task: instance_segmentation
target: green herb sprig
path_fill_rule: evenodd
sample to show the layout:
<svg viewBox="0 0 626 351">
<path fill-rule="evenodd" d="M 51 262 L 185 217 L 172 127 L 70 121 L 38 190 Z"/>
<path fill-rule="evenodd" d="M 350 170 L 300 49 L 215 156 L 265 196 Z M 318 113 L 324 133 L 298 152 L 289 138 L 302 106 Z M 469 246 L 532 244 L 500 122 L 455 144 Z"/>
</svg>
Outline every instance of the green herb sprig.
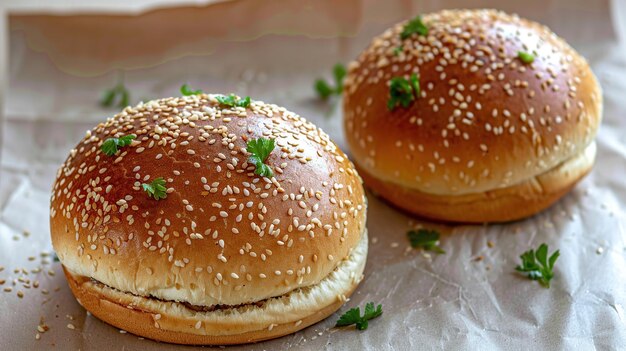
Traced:
<svg viewBox="0 0 626 351">
<path fill-rule="evenodd" d="M 517 56 L 523 63 L 528 64 L 534 62 L 535 56 L 530 53 L 522 51 L 518 51 L 518 55 Z"/>
<path fill-rule="evenodd" d="M 256 166 L 255 174 L 270 178 L 273 176 L 272 170 L 269 166 L 264 163 L 268 157 L 275 147 L 275 139 L 258 138 L 247 141 L 247 150 L 250 154 L 248 161 Z"/>
<path fill-rule="evenodd" d="M 116 154 L 120 148 L 124 147 L 129 146 L 136 137 L 133 133 L 128 135 L 117 138 L 113 137 L 114 138 L 109 138 L 104 141 L 101 146 L 101 150 L 104 154 L 108 156 L 112 156 Z"/>
<path fill-rule="evenodd" d="M 428 35 L 428 27 L 424 24 L 420 15 L 418 15 L 413 19 L 408 22 L 404 27 L 400 35 L 401 40 L 404 40 L 410 37 L 411 35 L 416 34 L 424 36 Z"/>
<path fill-rule="evenodd" d="M 390 94 L 387 106 L 390 111 L 392 111 L 398 106 L 405 108 L 409 107 L 412 102 L 420 96 L 420 82 L 416 75 L 412 74 L 408 80 L 402 77 L 395 77 L 390 80 Z"/>
<path fill-rule="evenodd" d="M 203 93 L 204 92 L 200 89 L 193 90 L 187 83 L 186 83 L 181 86 L 180 91 L 183 96 L 185 96 L 198 95 Z"/>
<path fill-rule="evenodd" d="M 142 188 L 148 195 L 156 200 L 164 199 L 167 197 L 167 193 L 166 182 L 163 177 L 155 178 L 151 183 L 142 183 Z"/>
<path fill-rule="evenodd" d="M 322 79 L 315 80 L 314 88 L 318 95 L 322 99 L 326 99 L 333 95 L 341 96 L 343 90 L 343 81 L 347 73 L 345 66 L 341 64 L 336 64 L 333 68 L 333 74 L 334 82 L 335 86 L 333 87 L 326 81 Z"/>
<path fill-rule="evenodd" d="M 553 271 L 554 265 L 560 254 L 559 250 L 556 250 L 548 259 L 548 246 L 544 243 L 539 246 L 536 251 L 531 249 L 523 253 L 520 257 L 522 261 L 521 265 L 516 266 L 516 270 L 519 272 L 526 273 L 528 278 L 532 280 L 537 280 L 543 287 L 548 288 L 550 287 L 550 280 L 555 276 Z"/>
<path fill-rule="evenodd" d="M 340 317 L 335 326 L 340 327 L 352 325 L 356 325 L 356 329 L 361 330 L 366 330 L 368 327 L 368 321 L 375 318 L 379 317 L 382 313 L 382 305 L 379 304 L 375 309 L 373 301 L 366 304 L 364 310 L 364 314 L 365 315 L 361 316 L 359 307 L 356 307 L 349 310 L 342 315 Z"/>
<path fill-rule="evenodd" d="M 123 108 L 129 105 L 130 101 L 130 93 L 123 83 L 124 82 L 119 82 L 116 86 L 110 89 L 106 90 L 100 102 L 103 107 L 109 107 L 116 106 L 120 108 Z"/>
<path fill-rule="evenodd" d="M 227 96 L 223 95 L 220 95 L 216 96 L 216 98 L 220 104 L 225 106 L 232 107 L 242 107 L 246 108 L 250 106 L 251 100 L 249 96 L 247 96 L 243 99 L 239 98 L 233 94 L 231 94 Z"/>
<path fill-rule="evenodd" d="M 439 246 L 440 233 L 435 230 L 419 229 L 417 230 L 411 230 L 407 232 L 410 243 L 413 248 L 421 248 L 424 250 L 434 252 L 440 254 L 444 254 L 447 252 Z"/>
</svg>

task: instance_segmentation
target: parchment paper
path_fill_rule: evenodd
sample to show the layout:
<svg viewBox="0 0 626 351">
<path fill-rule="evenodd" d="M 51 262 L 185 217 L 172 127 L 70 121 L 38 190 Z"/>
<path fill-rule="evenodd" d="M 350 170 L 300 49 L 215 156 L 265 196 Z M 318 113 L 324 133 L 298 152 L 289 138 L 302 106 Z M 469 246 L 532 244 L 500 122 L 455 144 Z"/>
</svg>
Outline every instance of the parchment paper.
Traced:
<svg viewBox="0 0 626 351">
<path fill-rule="evenodd" d="M 87 21 L 21 15 L 10 19 L 9 80 L 0 153 L 0 350 L 172 350 L 184 347 L 159 343 L 126 334 L 86 313 L 72 297 L 57 262 L 52 261 L 48 222 L 49 191 L 59 165 L 87 129 L 116 112 L 97 105 L 101 93 L 116 83 L 117 73 L 112 67 L 125 67 L 125 84 L 132 90 L 132 100 L 176 95 L 182 82 L 212 92 L 232 92 L 285 106 L 323 127 L 345 150 L 339 101 L 322 102 L 317 101 L 311 85 L 316 77 L 329 77 L 333 63 L 349 61 L 385 28 L 402 19 L 438 9 L 468 6 L 460 1 L 321 1 L 317 2 L 244 0 L 203 6 L 192 10 L 203 12 L 209 25 L 186 22 L 185 17 L 171 18 L 170 31 L 189 25 L 207 34 L 154 47 L 149 34 L 158 32 L 151 24 L 139 29 L 108 16 Z M 626 302 L 626 112 L 626 50 L 623 42 L 624 4 L 605 0 L 503 1 L 471 2 L 474 7 L 498 7 L 547 24 L 588 58 L 604 89 L 605 112 L 598 138 L 598 159 L 593 172 L 568 195 L 551 208 L 527 220 L 501 225 L 441 225 L 411 218 L 369 194 L 368 224 L 370 235 L 370 251 L 363 283 L 340 312 L 370 301 L 383 304 L 384 316 L 371 322 L 368 331 L 332 328 L 340 313 L 295 334 L 259 344 L 229 347 L 233 350 L 271 350 L 566 349 L 571 350 L 626 349 L 626 327 L 624 306 Z M 551 289 L 546 289 L 514 272 L 521 253 L 544 242 L 561 251 Z M 409 248 L 406 231 L 420 225 L 441 230 L 444 255 L 430 255 Z M 101 45 L 112 45 L 109 61 L 97 58 L 93 51 L 71 45 L 83 32 Z M 145 52 L 133 52 L 130 59 L 117 51 L 130 43 L 122 34 L 146 41 Z M 95 22 L 106 28 L 106 22 L 128 27 L 128 32 L 115 32 L 116 38 L 93 30 Z M 37 332 L 38 325 L 50 327 L 46 332 Z"/>
</svg>

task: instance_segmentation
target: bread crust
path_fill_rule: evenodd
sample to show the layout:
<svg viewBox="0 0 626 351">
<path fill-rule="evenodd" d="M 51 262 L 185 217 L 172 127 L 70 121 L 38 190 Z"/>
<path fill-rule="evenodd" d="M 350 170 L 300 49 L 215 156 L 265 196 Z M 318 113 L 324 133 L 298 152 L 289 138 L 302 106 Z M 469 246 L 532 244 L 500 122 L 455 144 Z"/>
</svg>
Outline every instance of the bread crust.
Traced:
<svg viewBox="0 0 626 351">
<path fill-rule="evenodd" d="M 64 267 L 64 271 L 70 287 L 80 304 L 100 319 L 118 328 L 147 338 L 171 343 L 193 345 L 226 345 L 256 342 L 283 336 L 305 328 L 326 318 L 340 308 L 357 287 L 362 278 L 367 255 L 367 232 L 364 232 L 356 248 L 331 274 L 316 285 L 291 292 L 282 297 L 274 298 L 260 306 L 241 307 L 210 312 L 198 312 L 178 303 L 151 299 L 118 291 L 88 278 L 74 275 Z"/>
<path fill-rule="evenodd" d="M 381 181 L 358 166 L 359 172 L 365 181 L 367 187 L 376 194 L 395 206 L 415 215 L 435 220 L 468 223 L 509 222 L 528 217 L 550 206 L 568 192 L 586 175 L 591 171 L 595 159 L 596 147 L 594 141 L 582 154 L 564 162 L 553 169 L 518 184 L 485 192 L 452 196 L 443 196 L 430 194 L 411 189 L 404 188 L 396 184 Z"/>
</svg>

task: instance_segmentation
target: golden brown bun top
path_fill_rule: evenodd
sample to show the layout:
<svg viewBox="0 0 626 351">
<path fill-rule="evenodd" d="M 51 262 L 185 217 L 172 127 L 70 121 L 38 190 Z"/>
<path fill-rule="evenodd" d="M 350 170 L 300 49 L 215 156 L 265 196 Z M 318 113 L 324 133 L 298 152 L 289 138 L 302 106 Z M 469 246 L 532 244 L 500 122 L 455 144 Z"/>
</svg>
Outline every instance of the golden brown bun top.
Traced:
<svg viewBox="0 0 626 351">
<path fill-rule="evenodd" d="M 601 119 L 602 101 L 601 90 L 585 59 L 547 28 L 539 24 L 494 10 L 451 10 L 422 16 L 429 31 L 427 36 L 415 34 L 402 41 L 400 35 L 406 22 L 398 24 L 374 39 L 369 47 L 350 66 L 345 84 L 344 111 L 347 139 L 356 162 L 377 178 L 427 193 L 445 195 L 476 193 L 515 184 L 547 171 L 567 159 L 582 152 L 593 139 Z M 387 107 L 390 79 L 399 76 L 408 78 L 413 72 L 420 78 L 421 95 L 408 108 L 398 107 L 391 111 Z M 520 51 L 534 55 L 533 63 L 525 63 L 517 56 Z"/>
<path fill-rule="evenodd" d="M 51 230 L 53 245 L 62 264 L 75 274 L 87 276 L 125 292 L 200 305 L 236 305 L 281 295 L 298 287 L 314 284 L 328 275 L 358 242 L 365 225 L 366 205 L 360 178 L 349 161 L 324 132 L 297 115 L 275 105 L 253 100 L 249 108 L 220 106 L 213 95 L 163 99 L 130 107 L 88 132 L 59 171 L 51 199 Z M 265 163 L 274 170 L 274 177 L 268 179 L 254 174 L 255 167 L 247 162 L 246 141 L 260 137 L 275 138 L 276 147 Z M 100 149 L 104 140 L 129 134 L 138 136 L 132 145 L 122 148 L 113 156 L 107 156 Z M 167 198 L 158 201 L 148 196 L 141 186 L 159 177 L 166 178 L 168 191 Z"/>
</svg>

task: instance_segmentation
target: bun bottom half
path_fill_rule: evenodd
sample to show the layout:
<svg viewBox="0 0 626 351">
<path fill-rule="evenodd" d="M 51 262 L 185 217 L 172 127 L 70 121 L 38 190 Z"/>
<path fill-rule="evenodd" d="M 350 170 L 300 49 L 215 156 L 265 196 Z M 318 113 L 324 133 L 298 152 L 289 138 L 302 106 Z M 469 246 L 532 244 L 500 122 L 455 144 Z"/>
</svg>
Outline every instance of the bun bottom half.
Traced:
<svg viewBox="0 0 626 351">
<path fill-rule="evenodd" d="M 571 190 L 582 178 L 590 172 L 594 163 L 596 152 L 596 145 L 593 141 L 583 152 L 565 161 L 548 171 L 520 183 L 510 186 L 479 193 L 472 193 L 460 195 L 441 195 L 431 194 L 408 188 L 386 181 L 377 178 L 355 162 L 355 165 L 365 184 L 373 193 L 395 206 L 414 215 L 439 221 L 467 223 L 506 222 L 522 219 L 537 213 L 550 206 Z"/>
<path fill-rule="evenodd" d="M 318 283 L 314 285 L 294 290 L 284 295 L 268 299 L 261 302 L 217 309 L 212 311 L 199 311 L 182 303 L 135 295 L 117 290 L 87 277 L 75 275 L 64 267 L 64 271 L 72 291 L 79 303 L 96 317 L 116 327 L 137 335 L 159 341 L 179 344 L 196 345 L 226 345 L 256 342 L 279 337 L 301 330 L 326 318 L 340 308 L 362 280 L 367 257 L 368 243 L 367 231 L 365 229 L 358 244 L 336 269 Z"/>
</svg>

